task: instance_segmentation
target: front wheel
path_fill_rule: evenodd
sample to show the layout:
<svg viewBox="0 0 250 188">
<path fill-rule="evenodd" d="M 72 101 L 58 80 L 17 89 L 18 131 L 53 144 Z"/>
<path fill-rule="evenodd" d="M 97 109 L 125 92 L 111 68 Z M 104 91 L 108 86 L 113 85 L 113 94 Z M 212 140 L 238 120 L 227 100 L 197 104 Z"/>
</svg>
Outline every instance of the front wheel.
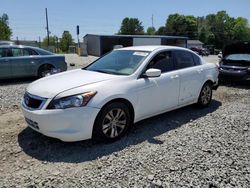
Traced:
<svg viewBox="0 0 250 188">
<path fill-rule="evenodd" d="M 212 84 L 210 83 L 205 83 L 202 88 L 199 96 L 197 104 L 198 104 L 198 106 L 202 107 L 206 107 L 211 103 L 212 97 Z"/>
<path fill-rule="evenodd" d="M 103 108 L 98 115 L 95 121 L 93 132 L 93 137 L 95 140 L 99 140 L 110 141 L 108 142 L 114 141 L 118 139 L 126 133 L 131 122 L 131 118 L 128 107 L 124 104 L 122 103 L 116 102 L 107 105 L 103 107 Z"/>
</svg>

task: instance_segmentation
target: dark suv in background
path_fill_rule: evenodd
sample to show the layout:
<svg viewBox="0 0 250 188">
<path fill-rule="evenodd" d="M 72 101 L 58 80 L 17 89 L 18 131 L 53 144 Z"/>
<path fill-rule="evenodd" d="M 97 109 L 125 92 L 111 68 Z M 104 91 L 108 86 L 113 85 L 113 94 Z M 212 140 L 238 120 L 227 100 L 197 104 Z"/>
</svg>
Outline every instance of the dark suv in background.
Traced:
<svg viewBox="0 0 250 188">
<path fill-rule="evenodd" d="M 245 81 L 250 82 L 250 42 L 238 42 L 225 46 L 225 47 L 223 51 L 223 56 L 219 64 L 219 79 L 222 81 Z"/>
</svg>

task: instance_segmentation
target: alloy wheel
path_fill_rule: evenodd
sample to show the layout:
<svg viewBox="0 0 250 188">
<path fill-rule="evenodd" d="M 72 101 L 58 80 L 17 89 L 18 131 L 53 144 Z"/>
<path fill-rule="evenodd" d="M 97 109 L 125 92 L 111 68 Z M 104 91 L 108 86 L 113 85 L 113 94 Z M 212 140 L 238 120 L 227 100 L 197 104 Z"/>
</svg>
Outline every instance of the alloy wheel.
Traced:
<svg viewBox="0 0 250 188">
<path fill-rule="evenodd" d="M 203 105 L 206 105 L 210 102 L 212 93 L 211 88 L 209 85 L 205 85 L 202 90 L 201 95 L 201 101 Z"/>
<path fill-rule="evenodd" d="M 105 116 L 102 125 L 102 131 L 105 136 L 109 138 L 115 138 L 122 134 L 127 124 L 127 119 L 126 114 L 124 110 L 120 108 L 114 108 L 116 109 L 111 109 Z"/>
</svg>

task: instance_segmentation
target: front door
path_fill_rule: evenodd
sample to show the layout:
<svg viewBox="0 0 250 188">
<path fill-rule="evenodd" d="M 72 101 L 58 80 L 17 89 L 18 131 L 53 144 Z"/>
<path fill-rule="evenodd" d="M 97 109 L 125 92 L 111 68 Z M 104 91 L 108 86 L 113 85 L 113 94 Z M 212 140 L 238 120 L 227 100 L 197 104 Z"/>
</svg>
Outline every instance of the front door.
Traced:
<svg viewBox="0 0 250 188">
<path fill-rule="evenodd" d="M 7 48 L 0 48 L 0 79 L 6 78 L 10 78 L 11 76 L 11 68 L 10 61 L 11 57 L 8 57 L 9 51 L 8 53 L 9 49 Z"/>
<path fill-rule="evenodd" d="M 162 72 L 161 76 L 157 77 L 143 78 L 139 78 L 137 81 L 137 87 L 138 103 L 136 107 L 137 109 L 137 119 L 143 119 L 144 117 L 148 117 L 168 110 L 177 106 L 178 105 L 179 89 L 180 81 L 179 76 L 174 69 L 173 63 L 172 52 L 170 51 L 163 51 L 158 54 L 151 60 L 146 69 L 153 68 L 160 69 Z"/>
</svg>

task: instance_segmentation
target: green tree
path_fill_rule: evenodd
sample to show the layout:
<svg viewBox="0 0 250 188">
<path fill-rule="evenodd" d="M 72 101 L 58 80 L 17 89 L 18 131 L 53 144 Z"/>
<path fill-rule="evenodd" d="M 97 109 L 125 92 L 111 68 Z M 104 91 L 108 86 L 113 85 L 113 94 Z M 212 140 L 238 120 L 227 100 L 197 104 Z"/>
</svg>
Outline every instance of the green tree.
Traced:
<svg viewBox="0 0 250 188">
<path fill-rule="evenodd" d="M 207 41 L 207 32 L 205 28 L 206 27 L 202 27 L 199 33 L 199 39 L 201 42 L 206 43 Z"/>
<path fill-rule="evenodd" d="M 10 27 L 9 26 L 9 21 L 8 23 L 9 18 L 7 14 L 2 14 L 4 15 L 0 16 L 0 40 L 10 40 L 11 34 L 12 36 L 12 31 Z"/>
<path fill-rule="evenodd" d="M 248 20 L 244 18 L 240 17 L 239 16 L 236 20 L 235 18 L 234 24 L 232 28 L 233 36 L 234 38 L 232 39 L 237 40 L 250 40 L 250 35 L 249 30 L 250 28 L 248 28 Z"/>
<path fill-rule="evenodd" d="M 214 39 L 214 40 L 207 41 L 209 42 L 213 41 L 213 44 L 218 48 L 222 48 L 227 44 L 233 42 L 235 39 L 235 33 L 233 29 L 235 25 L 235 18 L 229 16 L 226 12 L 227 11 L 220 11 L 215 14 L 210 14 L 206 17 L 206 21 L 207 29 L 211 37 L 212 34 Z"/>
<path fill-rule="evenodd" d="M 64 31 L 62 35 L 62 38 L 60 40 L 60 47 L 63 52 L 68 52 L 69 48 L 69 46 L 73 44 L 73 40 L 72 36 L 69 31 Z"/>
<path fill-rule="evenodd" d="M 166 27 L 164 26 L 163 26 L 159 27 L 160 28 L 156 31 L 156 35 L 166 35 Z"/>
<path fill-rule="evenodd" d="M 50 36 L 49 39 L 50 44 L 48 45 L 53 46 L 57 47 L 57 43 L 59 40 L 57 36 L 55 34 L 54 36 Z M 44 48 L 47 47 L 48 41 L 48 37 L 45 37 L 42 42 L 41 46 Z"/>
<path fill-rule="evenodd" d="M 118 33 L 120 34 L 127 35 L 143 35 L 144 33 L 144 29 L 142 25 L 142 21 L 141 23 L 138 18 L 129 18 L 127 17 L 123 19 L 120 29 Z"/>
<path fill-rule="evenodd" d="M 154 27 L 148 27 L 147 29 L 147 33 L 145 34 L 150 35 L 155 35 L 156 31 Z"/>
<path fill-rule="evenodd" d="M 197 38 L 197 29 L 198 31 L 197 24 L 197 19 L 193 16 L 186 16 L 182 15 L 175 13 L 177 14 L 172 14 L 168 16 L 165 27 L 166 27 L 166 31 L 167 35 L 180 36 L 186 36 L 192 39 Z"/>
</svg>

